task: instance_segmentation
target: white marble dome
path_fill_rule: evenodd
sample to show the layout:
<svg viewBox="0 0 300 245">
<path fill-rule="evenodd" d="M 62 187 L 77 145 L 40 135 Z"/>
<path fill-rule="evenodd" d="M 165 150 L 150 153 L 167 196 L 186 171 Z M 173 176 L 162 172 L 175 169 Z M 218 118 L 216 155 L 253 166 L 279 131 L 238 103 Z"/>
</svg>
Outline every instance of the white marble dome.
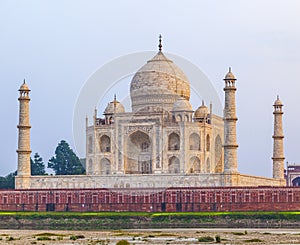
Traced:
<svg viewBox="0 0 300 245">
<path fill-rule="evenodd" d="M 207 117 L 208 113 L 209 113 L 208 110 L 207 106 L 204 105 L 204 102 L 201 103 L 203 104 L 199 107 L 198 108 L 195 112 L 194 114 L 194 118 L 202 118 Z"/>
<path fill-rule="evenodd" d="M 189 101 L 182 97 L 181 97 L 174 103 L 173 110 L 174 111 L 192 111 L 192 107 Z"/>
<path fill-rule="evenodd" d="M 106 114 L 123 113 L 125 112 L 125 108 L 124 107 L 120 102 L 115 99 L 109 103 L 106 108 L 103 114 L 105 115 Z"/>
<path fill-rule="evenodd" d="M 135 112 L 139 111 L 146 107 L 150 108 L 153 107 L 162 107 L 164 110 L 171 111 L 174 104 L 180 96 L 189 101 L 190 95 L 190 84 L 183 71 L 170 60 L 160 51 L 140 69 L 136 73 L 131 82 L 130 89 L 130 93 L 132 104 L 132 111 Z"/>
</svg>

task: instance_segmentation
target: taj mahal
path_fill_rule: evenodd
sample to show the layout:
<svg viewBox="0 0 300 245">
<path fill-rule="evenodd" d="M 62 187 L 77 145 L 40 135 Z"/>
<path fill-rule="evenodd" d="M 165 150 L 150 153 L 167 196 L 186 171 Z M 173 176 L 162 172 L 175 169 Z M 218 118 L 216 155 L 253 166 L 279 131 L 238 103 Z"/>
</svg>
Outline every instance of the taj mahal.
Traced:
<svg viewBox="0 0 300 245">
<path fill-rule="evenodd" d="M 235 186 L 285 186 L 284 169 L 283 131 L 282 126 L 283 106 L 278 96 L 274 104 L 273 165 L 273 178 L 247 175 L 238 172 L 238 165 L 236 131 L 237 120 L 235 99 L 237 88 L 237 80 L 230 68 L 224 79 L 224 108 L 222 117 L 213 113 L 213 104 L 206 106 L 203 100 L 197 108 L 192 108 L 190 101 L 190 82 L 182 70 L 162 52 L 162 43 L 160 37 L 158 53 L 136 72 L 130 84 L 131 111 L 126 111 L 122 103 L 118 101 L 116 95 L 106 108 L 100 118 L 96 109 L 91 123 L 86 117 L 86 175 L 52 176 L 31 176 L 30 165 L 30 117 L 29 112 L 30 90 L 25 81 L 19 89 L 20 95 L 19 99 L 20 105 L 19 119 L 18 164 L 16 183 L 16 189 L 87 188 L 156 188 L 179 187 L 212 187 Z"/>
</svg>

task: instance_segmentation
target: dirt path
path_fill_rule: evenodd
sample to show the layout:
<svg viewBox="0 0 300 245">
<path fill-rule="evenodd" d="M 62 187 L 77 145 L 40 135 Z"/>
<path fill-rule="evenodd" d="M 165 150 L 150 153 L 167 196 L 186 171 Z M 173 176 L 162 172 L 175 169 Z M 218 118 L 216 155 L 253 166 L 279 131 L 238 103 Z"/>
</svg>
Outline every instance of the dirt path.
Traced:
<svg viewBox="0 0 300 245">
<path fill-rule="evenodd" d="M 126 240 L 132 244 L 183 244 L 187 245 L 198 244 L 216 244 L 216 236 L 220 236 L 221 240 L 221 244 L 300 244 L 300 230 L 266 229 L 187 229 L 151 229 L 147 230 L 129 230 L 107 231 L 58 231 L 24 230 L 0 230 L 0 244 L 92 244 L 103 244 L 108 245 L 115 244 L 121 240 Z M 210 242 L 205 242 L 210 237 L 212 241 Z"/>
</svg>

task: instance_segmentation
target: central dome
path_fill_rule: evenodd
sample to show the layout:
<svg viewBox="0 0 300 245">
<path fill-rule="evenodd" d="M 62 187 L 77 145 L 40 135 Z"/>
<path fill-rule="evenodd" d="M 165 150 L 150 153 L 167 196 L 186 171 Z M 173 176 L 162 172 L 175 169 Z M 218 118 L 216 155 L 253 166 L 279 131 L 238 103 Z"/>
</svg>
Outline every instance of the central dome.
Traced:
<svg viewBox="0 0 300 245">
<path fill-rule="evenodd" d="M 188 79 L 180 68 L 178 67 L 160 51 L 140 69 L 135 74 L 131 82 L 130 93 L 132 104 L 132 111 L 136 112 L 141 110 L 145 110 L 145 108 L 162 107 L 164 110 L 171 111 L 174 104 L 180 96 L 189 101 L 190 95 L 190 84 Z"/>
</svg>

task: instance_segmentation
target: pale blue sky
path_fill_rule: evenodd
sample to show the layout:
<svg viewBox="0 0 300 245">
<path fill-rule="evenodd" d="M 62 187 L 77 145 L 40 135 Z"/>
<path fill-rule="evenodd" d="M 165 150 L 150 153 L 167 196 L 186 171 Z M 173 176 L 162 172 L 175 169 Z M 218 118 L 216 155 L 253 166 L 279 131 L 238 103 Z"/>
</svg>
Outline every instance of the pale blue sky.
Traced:
<svg viewBox="0 0 300 245">
<path fill-rule="evenodd" d="M 73 147 L 72 120 L 74 106 L 81 88 L 92 73 L 104 64 L 120 56 L 131 53 L 157 49 L 157 36 L 161 33 L 164 39 L 164 51 L 184 57 L 196 65 L 209 77 L 223 101 L 223 78 L 230 65 L 238 79 L 237 84 L 238 144 L 239 170 L 243 173 L 271 176 L 272 163 L 271 159 L 273 124 L 272 105 L 278 93 L 284 104 L 285 155 L 288 162 L 300 162 L 298 146 L 300 112 L 298 105 L 300 86 L 300 0 L 277 0 L 227 1 L 222 0 L 196 1 L 80 1 L 73 0 L 47 1 L 0 0 L 0 78 L 2 91 L 0 107 L 1 121 L 0 140 L 0 174 L 4 175 L 16 169 L 16 162 L 18 110 L 17 91 L 24 77 L 32 90 L 31 97 L 32 151 L 40 153 L 46 162 L 52 156 L 59 140 L 66 139 Z M 103 109 L 99 108 L 99 115 Z"/>
</svg>

